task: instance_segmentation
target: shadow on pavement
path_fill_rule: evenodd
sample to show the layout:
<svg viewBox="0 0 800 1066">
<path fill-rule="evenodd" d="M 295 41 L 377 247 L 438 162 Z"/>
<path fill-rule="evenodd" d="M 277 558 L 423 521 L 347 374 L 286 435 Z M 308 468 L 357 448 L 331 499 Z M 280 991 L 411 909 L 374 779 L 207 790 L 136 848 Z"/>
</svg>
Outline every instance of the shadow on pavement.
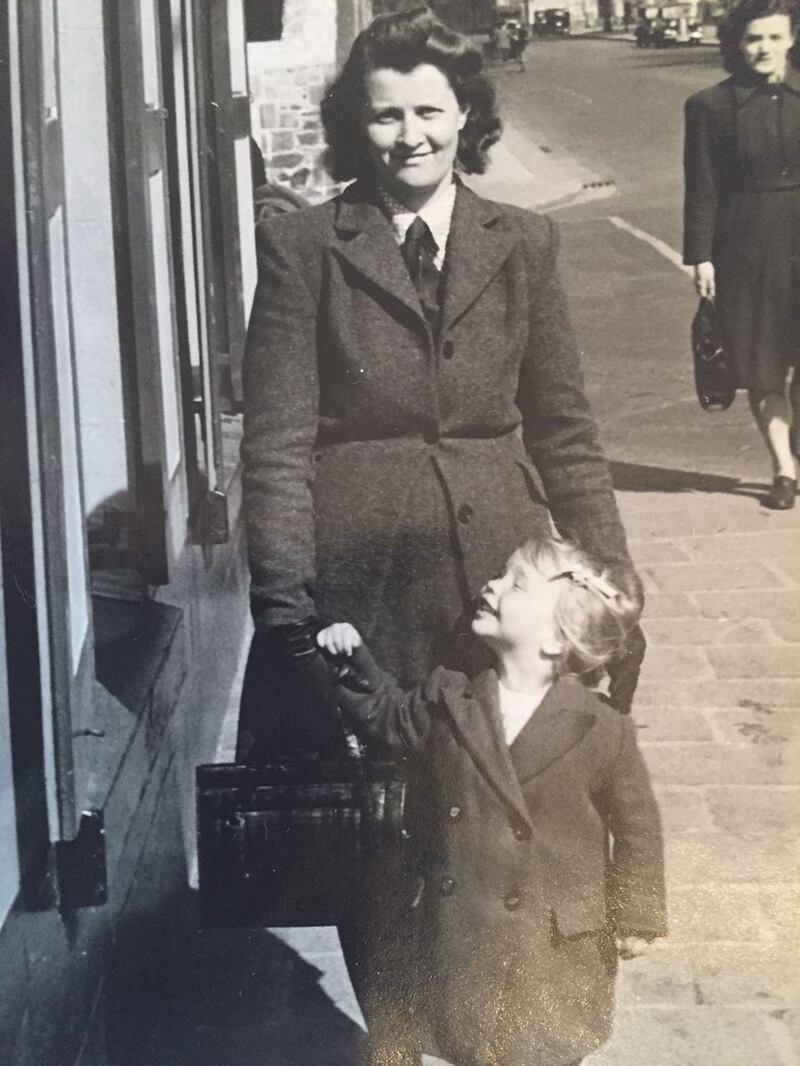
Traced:
<svg viewBox="0 0 800 1066">
<path fill-rule="evenodd" d="M 335 1006 L 318 982 L 323 973 L 266 929 L 205 929 L 199 924 L 195 895 L 189 890 L 171 909 L 171 921 L 161 924 L 160 936 L 147 947 L 148 966 L 135 975 L 125 968 L 113 976 L 108 990 L 106 1024 L 111 1066 L 312 1066 L 351 1066 L 358 1061 L 362 1030 Z"/>
<path fill-rule="evenodd" d="M 610 465 L 614 486 L 617 491 L 632 492 L 694 492 L 717 493 L 756 498 L 762 497 L 766 487 L 749 482 L 743 482 L 734 477 L 665 468 L 656 466 L 612 461 Z"/>
</svg>

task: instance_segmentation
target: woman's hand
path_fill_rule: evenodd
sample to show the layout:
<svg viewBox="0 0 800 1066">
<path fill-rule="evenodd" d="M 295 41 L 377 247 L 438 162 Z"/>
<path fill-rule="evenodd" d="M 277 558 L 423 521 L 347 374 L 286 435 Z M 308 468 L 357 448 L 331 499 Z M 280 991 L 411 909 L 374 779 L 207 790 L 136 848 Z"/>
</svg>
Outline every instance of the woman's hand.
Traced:
<svg viewBox="0 0 800 1066">
<path fill-rule="evenodd" d="M 713 300 L 715 296 L 715 268 L 711 261 L 699 263 L 694 266 L 694 282 L 697 293 L 701 298 L 705 298 Z"/>
<path fill-rule="evenodd" d="M 320 649 L 332 656 L 351 656 L 354 650 L 362 645 L 362 639 L 358 631 L 351 624 L 344 622 L 342 623 L 334 623 L 321 629 L 317 634 L 317 643 Z"/>
<path fill-rule="evenodd" d="M 629 960 L 643 955 L 648 950 L 649 942 L 646 938 L 637 936 L 622 936 L 616 938 L 616 942 L 617 954 L 623 959 Z"/>
</svg>

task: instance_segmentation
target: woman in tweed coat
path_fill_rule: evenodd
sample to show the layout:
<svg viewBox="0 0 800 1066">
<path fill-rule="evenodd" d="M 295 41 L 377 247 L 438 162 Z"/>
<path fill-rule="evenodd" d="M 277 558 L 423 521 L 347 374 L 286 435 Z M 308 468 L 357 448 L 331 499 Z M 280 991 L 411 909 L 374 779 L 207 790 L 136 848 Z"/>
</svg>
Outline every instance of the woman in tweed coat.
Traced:
<svg viewBox="0 0 800 1066">
<path fill-rule="evenodd" d="M 357 178 L 338 198 L 309 210 L 265 220 L 258 228 L 259 281 L 251 316 L 244 366 L 244 505 L 256 630 L 243 692 L 239 756 L 308 744 L 316 723 L 297 700 L 291 714 L 269 715 L 264 706 L 272 662 L 301 644 L 314 619 L 350 618 L 402 684 L 414 684 L 441 660 L 475 673 L 481 662 L 456 660 L 454 633 L 483 581 L 521 541 L 553 523 L 607 563 L 629 560 L 608 469 L 584 392 L 578 353 L 556 264 L 558 234 L 551 219 L 480 198 L 454 177 L 454 170 L 480 172 L 499 133 L 492 88 L 470 43 L 421 9 L 378 18 L 360 36 L 323 106 L 331 170 L 337 179 Z M 395 211 L 446 213 L 448 196 L 452 207 L 434 309 L 423 304 L 400 251 Z"/>
</svg>

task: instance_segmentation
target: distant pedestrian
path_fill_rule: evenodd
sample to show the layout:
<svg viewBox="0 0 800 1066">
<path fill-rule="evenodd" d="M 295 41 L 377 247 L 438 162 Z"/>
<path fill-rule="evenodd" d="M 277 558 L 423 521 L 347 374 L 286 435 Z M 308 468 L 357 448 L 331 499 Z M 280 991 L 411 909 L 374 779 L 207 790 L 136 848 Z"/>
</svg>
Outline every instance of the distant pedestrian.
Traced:
<svg viewBox="0 0 800 1066">
<path fill-rule="evenodd" d="M 444 1057 L 460 1066 L 575 1066 L 611 1035 L 616 959 L 641 955 L 651 940 L 666 933 L 660 817 L 631 719 L 615 711 L 589 689 L 616 648 L 622 647 L 639 614 L 635 573 L 618 571 L 613 582 L 583 552 L 567 542 L 546 536 L 515 551 L 502 574 L 484 585 L 471 628 L 494 654 L 495 666 L 473 680 L 440 667 L 418 688 L 404 692 L 392 676 L 380 669 L 349 623 L 329 625 L 318 634 L 318 643 L 348 669 L 338 689 L 340 705 L 368 741 L 419 763 L 427 813 L 416 842 L 417 890 L 414 902 L 420 929 L 418 955 L 422 1016 Z M 371 962 L 368 950 L 362 963 L 368 984 Z"/>
<path fill-rule="evenodd" d="M 509 26 L 503 22 L 498 25 L 496 33 L 496 40 L 498 57 L 503 65 L 507 63 L 509 59 L 511 47 L 511 32 Z"/>
<path fill-rule="evenodd" d="M 527 30 L 524 26 L 520 25 L 514 31 L 511 36 L 509 59 L 512 62 L 516 62 L 518 72 L 525 72 L 524 54 L 529 39 Z"/>
<path fill-rule="evenodd" d="M 686 180 L 684 261 L 693 266 L 697 293 L 715 300 L 721 323 L 724 345 L 733 360 L 738 387 L 747 390 L 751 409 L 772 461 L 773 483 L 762 504 L 779 510 L 794 508 L 797 486 L 798 429 L 800 425 L 800 385 L 796 370 L 800 354 L 800 74 L 794 65 L 799 8 L 788 0 L 742 0 L 725 22 L 721 34 L 721 49 L 730 78 L 689 98 L 686 104 L 685 175 Z"/>
</svg>

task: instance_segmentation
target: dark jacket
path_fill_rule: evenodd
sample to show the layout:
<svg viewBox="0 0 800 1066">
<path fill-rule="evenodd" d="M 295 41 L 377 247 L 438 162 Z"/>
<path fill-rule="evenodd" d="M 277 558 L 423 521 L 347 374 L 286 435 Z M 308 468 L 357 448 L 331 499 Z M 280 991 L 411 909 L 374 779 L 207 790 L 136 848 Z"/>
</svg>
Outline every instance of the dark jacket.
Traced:
<svg viewBox="0 0 800 1066">
<path fill-rule="evenodd" d="M 797 186 L 800 167 L 800 130 L 795 126 L 783 130 L 783 148 L 786 152 L 785 166 L 778 167 L 768 153 L 752 159 L 746 158 L 740 150 L 739 122 L 747 120 L 746 104 L 758 87 L 754 81 L 739 74 L 692 95 L 685 103 L 684 172 L 685 176 L 684 233 L 684 263 L 691 264 L 716 260 L 728 227 L 727 216 L 731 197 L 738 191 L 753 191 Z M 800 72 L 789 66 L 784 81 L 789 92 L 800 94 Z"/>
<path fill-rule="evenodd" d="M 418 848 L 423 885 L 419 899 L 422 970 L 430 984 L 423 991 L 423 1004 L 444 1055 L 466 1066 L 554 1066 L 586 1056 L 608 1037 L 612 1022 L 615 957 L 613 935 L 627 933 L 657 936 L 666 934 L 662 843 L 658 811 L 630 718 L 614 711 L 573 677 L 563 677 L 552 688 L 510 750 L 505 741 L 499 712 L 497 675 L 491 670 L 470 682 L 462 675 L 440 668 L 416 691 L 403 693 L 388 674 L 380 672 L 371 692 L 357 694 L 340 685 L 340 703 L 361 733 L 395 752 L 422 757 L 427 800 Z"/>
<path fill-rule="evenodd" d="M 462 576 L 465 603 L 522 540 L 548 527 L 547 505 L 558 527 L 609 562 L 628 558 L 608 470 L 584 393 L 577 349 L 556 267 L 557 232 L 548 218 L 481 199 L 463 186 L 458 189 L 444 270 L 441 327 L 434 333 L 425 318 L 388 221 L 370 190 L 356 184 L 332 201 L 306 211 L 270 219 L 258 228 L 259 280 L 250 322 L 244 365 L 244 504 L 256 626 L 288 624 L 311 615 L 352 620 L 369 640 L 378 615 L 390 614 L 398 643 L 413 628 L 400 603 L 382 601 L 385 576 L 400 531 L 419 542 L 418 560 L 455 559 Z M 431 543 L 431 516 L 408 502 L 413 488 L 417 499 L 438 497 L 453 519 L 450 532 Z M 412 677 L 424 677 L 429 663 L 421 661 Z M 382 657 L 391 664 L 391 648 L 380 647 Z"/>
</svg>

